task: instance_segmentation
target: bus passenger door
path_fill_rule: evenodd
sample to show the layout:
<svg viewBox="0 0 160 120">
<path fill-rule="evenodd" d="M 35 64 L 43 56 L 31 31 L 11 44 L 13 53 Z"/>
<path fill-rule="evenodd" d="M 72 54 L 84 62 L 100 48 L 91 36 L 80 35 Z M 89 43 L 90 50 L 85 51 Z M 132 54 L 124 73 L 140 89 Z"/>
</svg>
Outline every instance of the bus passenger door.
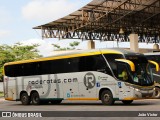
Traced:
<svg viewBox="0 0 160 120">
<path fill-rule="evenodd" d="M 118 65 L 117 68 L 117 77 L 119 80 L 117 84 L 117 87 L 119 95 L 119 99 L 122 99 L 131 97 L 133 92 L 132 89 L 131 89 L 127 86 L 126 86 L 125 82 L 129 82 L 131 79 L 131 78 L 128 71 L 127 66 L 128 65 L 121 63 L 116 64 Z"/>
</svg>

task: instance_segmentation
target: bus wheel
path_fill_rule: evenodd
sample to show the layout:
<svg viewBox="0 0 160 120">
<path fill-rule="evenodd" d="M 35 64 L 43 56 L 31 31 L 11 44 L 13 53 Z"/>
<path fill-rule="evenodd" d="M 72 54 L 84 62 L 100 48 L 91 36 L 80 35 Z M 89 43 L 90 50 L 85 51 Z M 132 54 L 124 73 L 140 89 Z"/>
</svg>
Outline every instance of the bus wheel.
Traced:
<svg viewBox="0 0 160 120">
<path fill-rule="evenodd" d="M 20 99 L 23 105 L 29 105 L 30 103 L 30 98 L 27 93 L 22 93 L 20 97 Z"/>
<path fill-rule="evenodd" d="M 132 100 L 122 100 L 123 104 L 128 105 L 132 103 L 134 101 Z"/>
<path fill-rule="evenodd" d="M 158 99 L 160 98 L 160 88 L 159 87 L 155 87 L 155 98 Z"/>
<path fill-rule="evenodd" d="M 104 90 L 101 95 L 101 100 L 104 105 L 110 105 L 114 104 L 113 96 L 111 92 L 112 91 L 106 90 Z"/>
<path fill-rule="evenodd" d="M 38 93 L 37 92 L 33 92 L 35 93 L 32 93 L 31 98 L 32 104 L 35 105 L 39 105 L 40 103 L 40 98 Z"/>
<path fill-rule="evenodd" d="M 59 104 L 63 101 L 61 100 L 52 100 L 51 103 L 54 104 Z"/>
</svg>

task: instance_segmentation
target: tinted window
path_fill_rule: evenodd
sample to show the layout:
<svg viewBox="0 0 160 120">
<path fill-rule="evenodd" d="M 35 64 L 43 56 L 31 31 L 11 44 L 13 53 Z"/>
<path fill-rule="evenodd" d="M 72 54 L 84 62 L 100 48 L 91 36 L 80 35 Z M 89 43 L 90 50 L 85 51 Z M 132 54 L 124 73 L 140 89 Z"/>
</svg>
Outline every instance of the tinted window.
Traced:
<svg viewBox="0 0 160 120">
<path fill-rule="evenodd" d="M 119 63 L 117 64 L 118 70 L 117 69 L 118 74 L 116 76 L 118 79 L 123 81 L 133 83 L 132 80 L 132 78 L 130 76 L 128 71 L 130 71 L 126 65 L 121 63 Z"/>
<path fill-rule="evenodd" d="M 117 54 L 104 54 L 104 55 L 112 69 L 115 75 L 117 75 L 117 64 L 115 60 L 116 59 L 123 59 L 124 58 L 123 55 Z"/>
<path fill-rule="evenodd" d="M 148 63 L 148 61 L 144 55 L 127 55 L 125 56 L 126 58 L 127 59 L 135 63 L 135 64 L 140 63 Z"/>
<path fill-rule="evenodd" d="M 96 71 L 96 57 L 94 56 L 87 56 L 83 57 L 80 57 L 79 66 L 79 70 L 82 71 Z"/>
<path fill-rule="evenodd" d="M 93 56 L 89 56 L 81 57 L 79 63 L 79 70 L 82 71 L 94 71 L 103 72 L 111 75 L 111 72 L 103 57 L 100 55 L 97 55 Z"/>
<path fill-rule="evenodd" d="M 52 60 L 51 63 L 51 68 L 48 72 L 48 74 L 62 73 L 66 73 L 65 72 L 67 68 L 66 67 L 66 59 L 62 59 L 58 60 Z M 43 71 L 43 66 L 42 69 Z"/>
<path fill-rule="evenodd" d="M 7 65 L 9 66 L 5 66 L 5 72 L 6 76 L 10 76 L 11 77 L 15 76 L 14 70 L 15 72 L 15 66 Z"/>
<path fill-rule="evenodd" d="M 145 55 L 145 56 L 148 60 L 152 60 L 157 62 L 159 65 L 160 67 L 160 55 Z M 151 68 L 155 68 L 156 67 L 152 64 L 151 63 Z"/>
<path fill-rule="evenodd" d="M 71 58 L 66 60 L 67 64 L 66 62 L 66 67 L 64 68 L 68 68 L 65 70 L 65 73 L 70 72 L 79 72 L 79 58 Z"/>
<path fill-rule="evenodd" d="M 110 74 L 111 74 L 110 70 L 105 61 L 101 55 L 97 55 L 95 56 L 89 56 L 73 58 L 66 59 L 52 60 L 48 61 L 44 61 L 29 63 L 13 65 L 5 66 L 5 71 L 6 75 L 11 77 L 24 76 L 38 75 L 45 74 L 50 74 L 65 73 L 74 72 L 91 71 L 95 71 L 104 72 Z"/>
<path fill-rule="evenodd" d="M 23 76 L 36 75 L 40 74 L 40 63 L 38 62 L 32 62 L 34 63 L 30 63 L 22 64 L 23 68 L 22 67 L 23 73 L 20 73 L 22 74 L 17 76 Z"/>
</svg>

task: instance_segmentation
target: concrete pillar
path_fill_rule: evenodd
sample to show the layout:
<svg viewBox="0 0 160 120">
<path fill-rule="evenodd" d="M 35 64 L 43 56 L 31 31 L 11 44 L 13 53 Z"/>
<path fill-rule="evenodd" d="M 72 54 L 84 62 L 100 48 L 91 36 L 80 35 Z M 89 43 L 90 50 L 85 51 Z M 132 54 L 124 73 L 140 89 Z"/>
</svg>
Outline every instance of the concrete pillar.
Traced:
<svg viewBox="0 0 160 120">
<path fill-rule="evenodd" d="M 88 43 L 88 49 L 95 49 L 95 42 L 93 40 L 89 40 Z"/>
<path fill-rule="evenodd" d="M 159 50 L 159 45 L 155 43 L 153 46 L 153 49 Z"/>
<path fill-rule="evenodd" d="M 134 52 L 139 52 L 138 39 L 138 34 L 133 33 L 129 35 L 130 43 L 130 50 Z"/>
</svg>

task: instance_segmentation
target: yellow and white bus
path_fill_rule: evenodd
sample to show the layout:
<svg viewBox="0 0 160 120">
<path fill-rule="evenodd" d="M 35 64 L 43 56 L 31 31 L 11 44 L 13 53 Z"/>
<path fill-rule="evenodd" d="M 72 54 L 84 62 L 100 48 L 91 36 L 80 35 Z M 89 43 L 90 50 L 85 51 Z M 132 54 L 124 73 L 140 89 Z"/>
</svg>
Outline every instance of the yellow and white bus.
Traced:
<svg viewBox="0 0 160 120">
<path fill-rule="evenodd" d="M 153 70 L 153 75 L 155 83 L 155 98 L 160 99 L 160 71 L 157 72 L 154 67 L 155 66 L 151 66 L 152 70 L 153 68 L 152 72 Z M 160 65 L 160 52 L 156 52 L 152 53 L 144 53 L 145 57 L 149 60 L 152 60 L 156 62 Z"/>
<path fill-rule="evenodd" d="M 150 68 L 149 62 L 155 65 L 158 72 L 159 66 L 155 61 L 149 61 L 145 58 L 143 54 L 135 53 L 127 51 L 120 49 L 98 49 L 96 50 L 89 50 L 81 51 L 48 57 L 44 58 L 29 60 L 6 63 L 4 66 L 4 94 L 6 100 L 14 100 L 16 101 L 21 100 L 22 104 L 27 105 L 31 103 L 34 105 L 51 102 L 53 104 L 59 104 L 63 100 L 101 100 L 104 105 L 109 105 L 114 104 L 115 101 L 121 101 L 125 104 L 130 104 L 133 100 L 150 98 L 154 97 L 155 90 L 152 72 Z"/>
</svg>

